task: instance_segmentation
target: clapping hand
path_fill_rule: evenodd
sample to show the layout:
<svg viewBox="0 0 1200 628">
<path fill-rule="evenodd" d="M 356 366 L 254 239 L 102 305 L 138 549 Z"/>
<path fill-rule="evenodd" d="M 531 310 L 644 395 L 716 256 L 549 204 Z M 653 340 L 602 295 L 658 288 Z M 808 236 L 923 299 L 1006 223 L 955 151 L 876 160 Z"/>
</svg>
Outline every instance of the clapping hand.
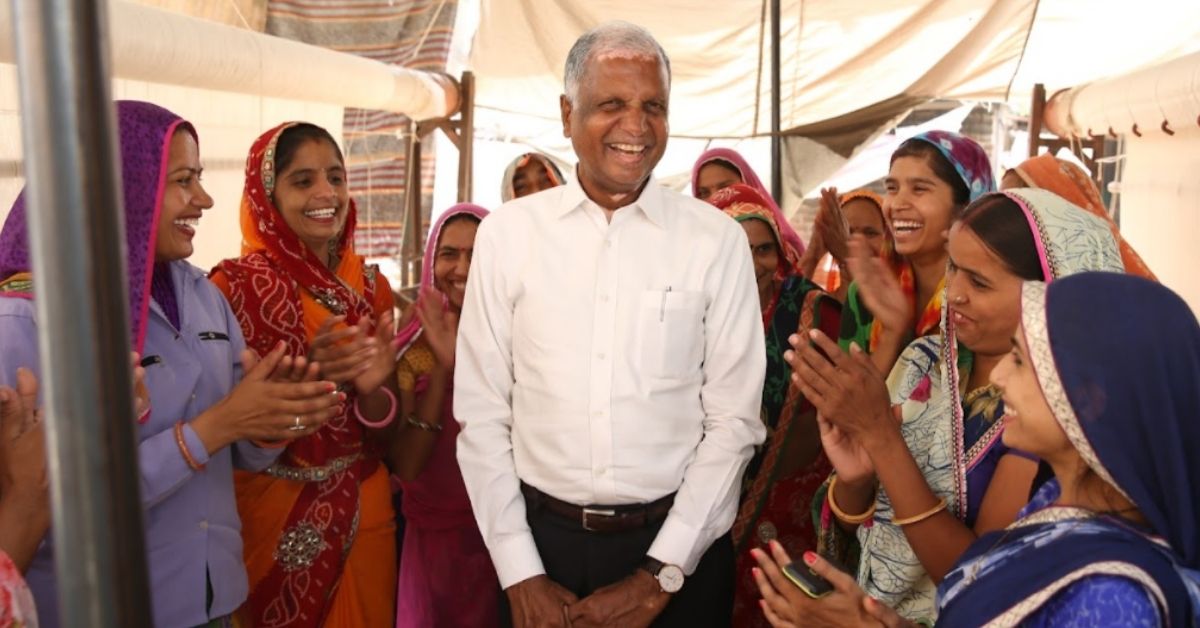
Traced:
<svg viewBox="0 0 1200 628">
<path fill-rule="evenodd" d="M 229 444 L 239 440 L 278 442 L 309 435 L 339 413 L 346 394 L 336 391 L 336 385 L 328 381 L 311 381 L 320 367 L 319 363 L 307 363 L 303 358 L 285 359 L 286 345 L 282 342 L 260 360 L 250 349 L 243 352 L 242 359 L 245 375 L 227 396 L 194 419 L 191 424 L 211 454 Z"/>
<path fill-rule="evenodd" d="M 28 369 L 20 368 L 16 376 L 16 389 L 0 386 L 0 549 L 7 553 L 20 570 L 27 568 L 50 522 L 48 479 L 46 460 L 46 446 L 41 413 L 37 406 L 38 383 L 35 376 Z"/>
<path fill-rule="evenodd" d="M 394 346 L 395 327 L 393 314 L 389 311 L 384 313 L 377 322 L 374 335 L 367 335 L 372 321 L 367 320 L 336 330 L 335 325 L 345 321 L 345 316 L 335 316 L 327 318 L 318 329 L 312 342 L 310 357 L 312 361 L 320 363 L 323 377 L 339 385 L 351 383 L 360 395 L 367 395 L 375 392 L 394 371 L 398 347 Z"/>
<path fill-rule="evenodd" d="M 793 368 L 792 381 L 796 383 L 807 400 L 815 406 L 823 418 L 847 436 L 863 445 L 867 445 L 869 439 L 898 430 L 898 422 L 894 421 L 885 380 L 865 353 L 854 344 L 849 355 L 841 350 L 837 344 L 818 330 L 811 330 L 806 339 L 794 334 L 788 339 L 794 349 L 785 353 L 785 359 Z"/>
<path fill-rule="evenodd" d="M 821 203 L 820 208 L 814 220 L 814 233 L 819 234 L 822 243 L 834 259 L 841 263 L 846 262 L 849 254 L 848 242 L 850 237 L 848 223 L 842 210 L 837 188 L 830 187 L 821 189 Z"/>
<path fill-rule="evenodd" d="M 459 315 L 444 308 L 444 295 L 434 287 L 423 288 L 417 304 L 416 315 L 420 320 L 425 337 L 439 365 L 448 370 L 452 370 L 455 362 L 455 352 Z"/>
<path fill-rule="evenodd" d="M 885 333 L 903 336 L 914 326 L 914 315 L 913 308 L 894 273 L 885 261 L 873 252 L 863 236 L 857 235 L 850 239 L 847 265 L 858 287 L 858 293 L 867 308 L 881 325 Z"/>
</svg>

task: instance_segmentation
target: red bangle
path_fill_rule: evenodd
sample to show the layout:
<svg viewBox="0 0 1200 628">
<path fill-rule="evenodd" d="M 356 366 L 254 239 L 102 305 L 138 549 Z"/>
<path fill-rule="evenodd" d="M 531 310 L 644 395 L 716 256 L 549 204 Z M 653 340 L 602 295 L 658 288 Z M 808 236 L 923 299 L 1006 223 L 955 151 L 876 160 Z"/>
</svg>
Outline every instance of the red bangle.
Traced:
<svg viewBox="0 0 1200 628">
<path fill-rule="evenodd" d="M 183 428 L 183 421 L 178 421 L 174 427 L 174 432 L 177 444 L 186 463 L 193 471 L 199 471 L 204 469 L 205 465 L 197 462 L 189 450 L 184 437 Z"/>
<path fill-rule="evenodd" d="M 376 422 L 372 422 L 365 418 L 361 412 L 359 406 L 359 402 L 361 397 L 354 402 L 354 410 L 355 416 L 360 423 L 369 428 L 377 429 L 385 427 L 391 424 L 395 417 L 397 404 L 395 396 L 388 388 L 380 386 L 380 389 L 386 394 L 390 401 L 390 407 L 388 412 L 384 418 Z"/>
</svg>

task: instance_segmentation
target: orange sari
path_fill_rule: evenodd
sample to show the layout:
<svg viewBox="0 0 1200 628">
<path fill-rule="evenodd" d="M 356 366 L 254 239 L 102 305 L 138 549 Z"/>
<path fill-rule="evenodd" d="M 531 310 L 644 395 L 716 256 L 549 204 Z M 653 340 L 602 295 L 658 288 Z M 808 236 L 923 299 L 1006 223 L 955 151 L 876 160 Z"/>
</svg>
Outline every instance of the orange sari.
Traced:
<svg viewBox="0 0 1200 628">
<path fill-rule="evenodd" d="M 262 473 L 236 472 L 235 481 L 250 591 L 248 599 L 236 616 L 238 625 L 258 628 L 387 626 L 393 623 L 396 583 L 395 522 L 386 467 L 380 462 L 383 449 L 352 415 L 355 394 L 351 388 L 343 412 L 312 435 L 291 442 L 276 463 Z M 331 315 L 346 315 L 345 326 L 376 319 L 393 307 L 393 296 L 386 280 L 353 251 L 356 208 L 351 200 L 346 225 L 338 241 L 339 264 L 332 272 L 290 231 L 272 202 L 275 144 L 292 122 L 268 131 L 253 144 L 246 168 L 246 181 L 240 216 L 244 248 L 240 258 L 224 261 L 213 271 L 212 280 L 225 293 L 244 332 L 247 345 L 263 355 L 283 340 L 292 354 L 305 355 L 318 327 Z"/>
</svg>

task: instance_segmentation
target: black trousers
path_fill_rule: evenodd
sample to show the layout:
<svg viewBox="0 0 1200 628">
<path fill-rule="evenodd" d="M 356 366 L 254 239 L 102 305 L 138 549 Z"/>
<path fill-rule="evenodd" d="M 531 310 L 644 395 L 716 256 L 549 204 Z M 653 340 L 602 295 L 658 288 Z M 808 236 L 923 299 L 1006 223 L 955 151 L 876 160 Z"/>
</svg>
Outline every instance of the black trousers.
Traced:
<svg viewBox="0 0 1200 628">
<path fill-rule="evenodd" d="M 570 521 L 546 510 L 529 508 L 527 512 L 527 519 L 548 577 L 582 599 L 597 589 L 617 582 L 633 574 L 642 562 L 661 525 L 661 521 L 641 528 L 617 533 L 601 533 L 584 531 L 578 521 Z M 730 536 L 726 534 L 716 540 L 702 558 L 695 572 L 685 580 L 684 586 L 672 599 L 653 625 L 661 628 L 688 627 L 724 627 L 731 626 L 735 569 L 734 553 Z M 506 595 L 501 593 L 501 626 L 511 626 L 511 613 Z"/>
</svg>

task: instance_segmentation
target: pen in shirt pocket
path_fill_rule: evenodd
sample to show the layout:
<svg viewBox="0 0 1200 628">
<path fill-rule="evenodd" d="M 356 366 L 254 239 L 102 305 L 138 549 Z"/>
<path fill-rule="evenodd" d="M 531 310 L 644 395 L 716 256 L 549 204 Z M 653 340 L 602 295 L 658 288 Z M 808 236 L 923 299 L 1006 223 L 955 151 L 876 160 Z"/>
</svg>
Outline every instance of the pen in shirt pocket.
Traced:
<svg viewBox="0 0 1200 628">
<path fill-rule="evenodd" d="M 660 322 L 665 322 L 665 307 L 668 294 L 671 292 L 671 286 L 667 286 L 662 293 L 660 304 Z"/>
</svg>

